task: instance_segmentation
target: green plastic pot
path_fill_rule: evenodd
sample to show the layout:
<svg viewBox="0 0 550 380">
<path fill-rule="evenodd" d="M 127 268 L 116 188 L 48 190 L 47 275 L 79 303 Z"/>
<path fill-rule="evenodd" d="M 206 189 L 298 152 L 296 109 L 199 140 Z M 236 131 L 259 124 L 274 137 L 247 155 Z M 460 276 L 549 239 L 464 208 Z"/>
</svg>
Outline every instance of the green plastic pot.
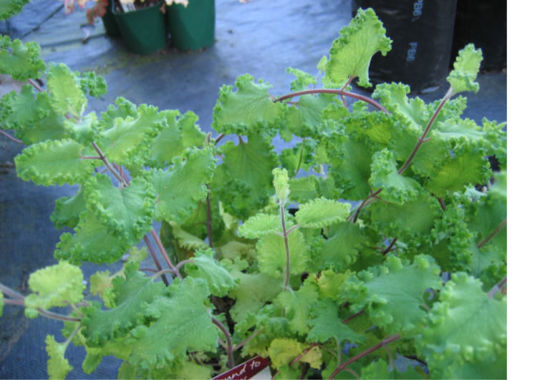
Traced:
<svg viewBox="0 0 550 380">
<path fill-rule="evenodd" d="M 187 8 L 180 4 L 173 4 L 167 7 L 167 15 L 168 29 L 175 47 L 181 50 L 199 50 L 210 46 L 214 43 L 215 19 L 215 0 L 190 0 Z"/>
<path fill-rule="evenodd" d="M 102 18 L 103 24 L 105 29 L 106 35 L 113 37 L 117 37 L 121 35 L 117 22 L 113 14 L 112 7 L 112 0 L 109 0 L 109 4 L 106 9 L 106 12 Z"/>
<path fill-rule="evenodd" d="M 124 41 L 126 45 L 132 52 L 143 55 L 153 53 L 167 47 L 167 36 L 164 16 L 161 10 L 162 3 L 158 3 L 150 7 L 144 8 L 134 11 L 123 13 L 117 12 L 113 5 L 113 13 Z"/>
</svg>

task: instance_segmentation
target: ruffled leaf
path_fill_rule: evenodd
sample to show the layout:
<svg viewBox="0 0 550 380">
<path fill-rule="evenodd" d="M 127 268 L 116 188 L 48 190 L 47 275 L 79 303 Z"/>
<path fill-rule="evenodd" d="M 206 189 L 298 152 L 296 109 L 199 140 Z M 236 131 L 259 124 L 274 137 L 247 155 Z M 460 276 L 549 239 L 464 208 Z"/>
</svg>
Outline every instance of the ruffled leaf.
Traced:
<svg viewBox="0 0 550 380">
<path fill-rule="evenodd" d="M 421 188 L 420 184 L 413 179 L 399 174 L 397 168 L 397 164 L 392 153 L 386 149 L 382 149 L 373 155 L 371 166 L 371 176 L 368 183 L 375 189 L 383 188 L 380 198 L 400 204 L 415 199 L 418 195 Z"/>
<path fill-rule="evenodd" d="M 77 118 L 82 115 L 87 105 L 87 99 L 75 76 L 67 66 L 63 64 L 59 64 L 55 65 L 50 65 L 48 75 L 48 89 L 51 95 L 52 106 L 60 113 L 64 115 L 69 114 Z"/>
<path fill-rule="evenodd" d="M 28 79 L 35 79 L 41 77 L 46 66 L 40 57 L 40 46 L 35 42 L 24 43 L 17 39 L 13 40 L 8 36 L 0 36 L 0 74 L 8 74 L 13 78 L 20 81 L 24 81 Z M 13 1 L 2 1 L 0 8 L 0 19 L 4 19 L 7 14 L 17 11 L 28 1 L 25 0 Z"/>
<path fill-rule="evenodd" d="M 257 243 L 258 259 L 257 258 L 260 271 L 274 277 L 280 277 L 284 271 L 286 266 L 286 254 L 285 245 L 283 237 L 274 233 L 263 236 Z M 309 259 L 309 255 L 308 248 L 304 239 L 303 235 L 300 231 L 296 230 L 291 232 L 288 238 L 288 243 L 290 255 L 290 274 L 300 274 L 307 270 L 307 266 Z"/>
<path fill-rule="evenodd" d="M 65 123 L 66 119 L 52 108 L 50 98 L 48 94 L 44 92 L 35 94 L 33 88 L 29 85 L 23 85 L 19 93 L 13 91 L 0 99 L 0 121 L 2 128 L 15 130 L 15 136 L 28 145 L 46 140 L 53 140 L 60 139 L 68 136 L 65 127 Z"/>
<path fill-rule="evenodd" d="M 288 364 L 295 358 L 300 355 L 303 350 L 308 347 L 303 343 L 299 342 L 295 339 L 281 338 L 277 338 L 272 341 L 269 347 L 268 351 L 270 360 L 274 368 L 278 369 L 284 365 Z"/>
<path fill-rule="evenodd" d="M 219 97 L 213 112 L 213 129 L 220 133 L 229 134 L 248 135 L 252 133 L 264 132 L 269 129 L 276 127 L 282 115 L 284 106 L 280 103 L 274 103 L 268 92 L 272 86 L 260 80 L 257 84 L 251 75 L 246 74 L 238 77 L 235 84 L 237 91 L 233 92 L 233 86 L 221 86 Z"/>
<path fill-rule="evenodd" d="M 398 258 L 393 256 L 388 257 L 385 264 L 379 267 L 370 269 L 359 273 L 356 279 L 347 284 L 343 293 L 349 295 L 352 305 L 352 310 L 357 311 L 367 307 L 368 313 L 374 323 L 381 327 L 391 326 L 397 330 L 406 332 L 417 331 L 422 327 L 427 317 L 426 306 L 424 302 L 424 293 L 429 289 L 436 290 L 442 288 L 442 282 L 439 276 L 441 270 L 432 257 L 424 255 L 416 255 L 412 264 L 402 261 Z"/>
<path fill-rule="evenodd" d="M 283 309 L 285 317 L 290 321 L 289 326 L 292 332 L 298 334 L 307 334 L 309 330 L 308 322 L 310 318 L 310 314 L 314 306 L 318 299 L 318 292 L 316 288 L 313 284 L 308 282 L 303 285 L 297 292 L 283 292 L 275 299 L 274 303 Z"/>
<path fill-rule="evenodd" d="M 79 267 L 70 264 L 62 261 L 58 264 L 41 269 L 34 272 L 30 275 L 28 283 L 30 289 L 35 293 L 28 295 L 25 299 L 25 306 L 28 308 L 39 309 L 37 308 L 47 309 L 58 306 L 64 306 L 77 303 L 81 301 L 83 297 L 83 292 L 85 288 L 83 275 Z"/>
<path fill-rule="evenodd" d="M 154 282 L 138 270 L 136 265 L 130 265 L 125 267 L 124 276 L 118 276 L 112 280 L 113 288 L 112 292 L 114 307 L 107 310 L 100 310 L 97 306 L 84 309 L 85 316 L 82 321 L 82 332 L 86 339 L 87 345 L 94 347 L 101 346 L 105 344 L 109 341 L 126 335 L 131 329 L 142 323 L 145 317 L 145 307 L 156 299 L 162 296 L 166 291 L 165 286 L 160 282 Z"/>
<path fill-rule="evenodd" d="M 175 359 L 186 357 L 187 352 L 204 351 L 215 351 L 218 344 L 218 330 L 211 320 L 211 311 L 205 306 L 208 302 L 209 293 L 207 283 L 201 280 L 191 278 L 187 278 L 182 282 L 175 282 L 167 290 L 166 297 L 156 297 L 150 304 L 145 307 L 146 317 L 155 321 L 149 326 L 140 325 L 132 331 L 132 335 L 136 340 L 132 348 L 129 360 L 131 364 L 143 369 L 154 368 L 162 368 Z M 159 336 L 164 337 L 159 345 Z"/>
<path fill-rule="evenodd" d="M 86 205 L 82 189 L 81 187 L 74 196 L 70 196 L 62 197 L 56 200 L 56 204 L 54 212 L 51 214 L 50 219 L 56 228 L 60 229 L 64 227 L 73 228 L 78 224 L 81 213 L 86 210 Z"/>
<path fill-rule="evenodd" d="M 247 143 L 242 142 L 235 146 L 232 142 L 226 143 L 223 149 L 225 156 L 222 164 L 217 166 L 213 182 L 213 192 L 219 195 L 225 211 L 241 219 L 245 219 L 266 205 L 273 192 L 272 171 L 277 165 L 272 146 L 257 135 L 249 135 Z"/>
<path fill-rule="evenodd" d="M 137 241 L 129 241 L 113 231 L 102 223 L 97 216 L 89 211 L 85 211 L 81 216 L 80 221 L 75 229 L 74 234 L 64 233 L 60 236 L 60 240 L 56 246 L 55 257 L 61 260 L 66 260 L 75 264 L 79 264 L 83 261 L 98 263 L 111 263 L 121 258 L 124 253 L 129 249 L 132 244 L 137 243 Z"/>
<path fill-rule="evenodd" d="M 66 183 L 71 185 L 83 182 L 86 179 L 93 173 L 94 165 L 90 160 L 86 160 L 81 158 L 85 150 L 84 146 L 73 140 L 67 139 L 61 140 L 49 140 L 32 145 L 23 150 L 15 159 L 18 175 L 22 179 L 27 181 L 31 180 L 37 184 L 46 186 Z"/>
<path fill-rule="evenodd" d="M 119 118 L 114 119 L 110 124 L 106 125 L 100 135 L 98 145 L 109 160 L 122 164 L 135 165 L 136 161 L 140 162 L 144 160 L 151 147 L 151 141 L 157 134 L 166 122 L 163 116 L 159 113 L 157 108 L 152 106 L 142 105 L 137 109 L 137 117 L 129 116 L 123 119 Z M 102 120 L 105 126 L 106 121 Z"/>
<path fill-rule="evenodd" d="M 454 64 L 454 68 L 447 78 L 447 80 L 451 86 L 454 94 L 466 91 L 478 92 L 479 88 L 479 84 L 474 80 L 476 80 L 483 57 L 480 49 L 475 49 L 474 44 L 469 44 L 459 51 L 458 56 Z"/>
<path fill-rule="evenodd" d="M 439 300 L 430 311 L 429 324 L 416 342 L 422 353 L 426 356 L 430 372 L 436 377 L 452 368 L 468 365 L 480 361 L 493 360 L 506 349 L 506 298 L 498 300 L 489 297 L 481 288 L 481 282 L 464 273 L 457 273 L 452 275 L 451 280 L 446 283 L 440 295 Z"/>
<path fill-rule="evenodd" d="M 366 10 L 359 9 L 356 15 L 349 25 L 341 29 L 339 38 L 334 41 L 330 50 L 330 56 L 326 68 L 327 79 L 337 86 L 341 86 L 347 82 L 348 78 L 355 76 L 359 78 L 358 85 L 365 87 L 371 86 L 368 73 L 372 56 L 378 52 L 385 56 L 391 49 L 391 41 L 386 35 L 385 29 L 373 10 L 369 8 Z"/>
<path fill-rule="evenodd" d="M 282 233 L 281 219 L 280 215 L 272 215 L 264 214 L 260 213 L 250 218 L 244 223 L 239 227 L 238 231 L 239 235 L 248 239 L 256 239 L 268 234 L 273 233 Z"/>
<path fill-rule="evenodd" d="M 185 265 L 185 272 L 191 277 L 204 279 L 208 284 L 211 293 L 216 296 L 223 297 L 235 286 L 235 281 L 229 272 L 214 259 L 214 252 L 211 250 L 200 252 L 196 252 L 191 262 Z"/>
<path fill-rule="evenodd" d="M 92 210 L 103 224 L 117 234 L 122 235 L 124 239 L 131 241 L 139 241 L 152 227 L 153 214 L 155 203 L 155 195 L 149 182 L 142 178 L 138 177 L 133 179 L 128 187 L 122 188 L 113 186 L 111 179 L 105 175 L 98 174 L 90 179 L 86 184 L 85 191 L 86 202 L 90 210 Z"/>
<path fill-rule="evenodd" d="M 206 185 L 210 183 L 215 167 L 215 161 L 211 150 L 206 149 L 200 150 L 190 150 L 185 161 L 176 163 L 166 170 L 154 170 L 152 174 L 152 183 L 158 195 L 156 213 L 158 219 L 169 221 L 181 222 L 192 213 L 200 202 L 205 200 L 208 193 Z"/>
<path fill-rule="evenodd" d="M 320 302 L 314 308 L 314 313 L 315 317 L 311 320 L 310 324 L 312 327 L 307 337 L 307 342 L 315 342 L 324 343 L 333 338 L 339 342 L 348 341 L 356 343 L 360 342 L 364 337 L 360 334 L 359 334 L 342 322 L 338 315 L 338 308 L 336 304 L 328 299 Z"/>
<path fill-rule="evenodd" d="M 47 335 L 46 340 L 46 351 L 48 354 L 48 360 L 47 367 L 48 375 L 50 379 L 65 379 L 67 375 L 73 368 L 65 357 L 65 352 L 67 347 L 67 343 L 57 343 L 53 335 Z"/>
<path fill-rule="evenodd" d="M 300 227 L 309 228 L 323 228 L 336 223 L 345 221 L 347 216 L 349 215 L 351 205 L 350 204 L 324 198 L 318 198 L 300 206 L 300 208 L 296 214 L 296 220 Z"/>
</svg>

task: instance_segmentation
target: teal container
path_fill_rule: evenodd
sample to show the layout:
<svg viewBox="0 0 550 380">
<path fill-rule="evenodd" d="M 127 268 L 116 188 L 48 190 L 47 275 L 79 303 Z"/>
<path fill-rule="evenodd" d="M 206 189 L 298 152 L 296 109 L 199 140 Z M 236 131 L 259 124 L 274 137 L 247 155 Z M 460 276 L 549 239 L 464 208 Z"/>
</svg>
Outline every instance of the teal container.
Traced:
<svg viewBox="0 0 550 380">
<path fill-rule="evenodd" d="M 158 3 L 153 6 L 125 13 L 120 13 L 115 10 L 113 5 L 113 13 L 124 41 L 129 50 L 135 53 L 145 55 L 164 49 L 167 45 L 167 33 L 163 14 L 161 10 L 162 3 Z"/>
<path fill-rule="evenodd" d="M 119 37 L 121 34 L 116 20 L 113 14 L 112 5 L 113 1 L 109 0 L 109 4 L 106 9 L 106 12 L 102 18 L 103 23 L 105 31 L 107 36 L 114 37 Z"/>
<path fill-rule="evenodd" d="M 184 50 L 199 50 L 209 47 L 214 44 L 215 26 L 215 0 L 190 0 L 187 8 L 180 4 L 173 4 L 166 7 L 167 11 L 167 16 L 168 30 L 174 45 L 177 49 Z"/>
</svg>

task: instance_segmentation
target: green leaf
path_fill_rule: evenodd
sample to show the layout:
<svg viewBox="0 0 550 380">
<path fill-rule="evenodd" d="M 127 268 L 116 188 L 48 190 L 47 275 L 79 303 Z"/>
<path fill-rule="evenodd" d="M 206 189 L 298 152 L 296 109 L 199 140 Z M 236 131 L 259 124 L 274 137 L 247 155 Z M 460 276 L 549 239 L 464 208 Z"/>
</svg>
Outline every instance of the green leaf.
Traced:
<svg viewBox="0 0 550 380">
<path fill-rule="evenodd" d="M 91 307 L 83 309 L 85 316 L 82 321 L 82 333 L 86 339 L 86 344 L 92 347 L 96 347 L 103 346 L 111 340 L 124 336 L 133 328 L 142 323 L 145 317 L 145 309 L 147 305 L 163 295 L 166 291 L 165 286 L 160 282 L 154 282 L 139 271 L 137 265 L 129 265 L 125 267 L 124 275 L 115 277 L 112 281 L 113 287 L 112 293 L 114 300 L 115 307 L 107 310 L 100 310 L 97 304 Z"/>
<path fill-rule="evenodd" d="M 426 189 L 438 196 L 444 196 L 449 192 L 460 191 L 464 191 L 467 186 L 486 183 L 489 179 L 491 174 L 490 165 L 483 152 L 475 151 L 469 152 L 458 152 L 454 157 L 450 157 L 438 170 L 438 173 L 429 180 L 426 185 Z"/>
<path fill-rule="evenodd" d="M 153 170 L 152 175 L 152 183 L 158 195 L 156 213 L 158 219 L 162 220 L 178 222 L 183 222 L 185 218 L 190 216 L 196 208 L 198 204 L 206 199 L 208 193 L 207 186 L 210 182 L 216 165 L 213 153 L 210 149 L 191 149 L 188 154 L 185 161 L 176 162 L 166 170 Z"/>
<path fill-rule="evenodd" d="M 290 200 L 296 202 L 301 203 L 305 203 L 319 197 L 319 184 L 317 178 L 314 176 L 307 176 L 309 177 L 293 178 L 289 179 L 290 193 Z"/>
<path fill-rule="evenodd" d="M 275 369 L 278 369 L 284 365 L 288 364 L 294 359 L 301 354 L 303 350 L 308 346 L 294 339 L 282 338 L 275 338 L 271 343 L 268 350 L 269 356 L 271 363 Z"/>
<path fill-rule="evenodd" d="M 301 91 L 307 89 L 309 85 L 316 85 L 317 81 L 314 76 L 301 70 L 288 67 L 286 70 L 287 73 L 294 75 L 296 79 L 290 83 L 290 87 L 292 91 Z"/>
<path fill-rule="evenodd" d="M 296 215 L 296 220 L 300 227 L 307 228 L 323 228 L 336 223 L 345 221 L 350 212 L 350 204 L 324 198 L 318 198 L 305 204 L 301 205 Z"/>
<path fill-rule="evenodd" d="M 314 313 L 315 317 L 311 320 L 310 324 L 312 327 L 307 337 L 307 342 L 315 342 L 324 343 L 333 338 L 338 342 L 350 341 L 356 343 L 360 342 L 363 338 L 363 335 L 357 333 L 341 321 L 338 315 L 338 308 L 336 304 L 329 300 L 318 301 L 320 302 L 314 307 Z"/>
<path fill-rule="evenodd" d="M 74 234 L 64 233 L 60 236 L 60 240 L 56 246 L 55 257 L 60 260 L 66 260 L 78 265 L 83 261 L 98 263 L 111 263 L 121 258 L 134 242 L 124 239 L 121 235 L 117 234 L 101 222 L 97 216 L 89 211 L 85 211 L 81 216 L 81 218 L 75 230 Z"/>
<path fill-rule="evenodd" d="M 375 189 L 383 188 L 380 198 L 399 204 L 403 204 L 418 197 L 421 186 L 418 182 L 411 178 L 399 174 L 397 168 L 397 164 L 392 153 L 386 149 L 382 149 L 373 155 L 371 166 L 371 176 L 369 179 L 370 186 Z"/>
<path fill-rule="evenodd" d="M 161 168 L 166 164 L 170 163 L 173 159 L 183 154 L 186 148 L 203 146 L 206 136 L 200 129 L 196 123 L 198 119 L 197 115 L 190 111 L 185 113 L 182 118 L 178 111 L 165 111 L 161 113 L 165 116 L 167 122 L 163 128 L 151 142 L 151 160 L 150 164 L 155 167 Z"/>
<path fill-rule="evenodd" d="M 87 71 L 82 73 L 74 72 L 77 76 L 80 87 L 84 92 L 88 91 L 89 95 L 93 97 L 99 97 L 107 93 L 107 85 L 105 80 L 102 76 L 98 75 L 93 71 Z"/>
<path fill-rule="evenodd" d="M 480 281 L 464 273 L 455 273 L 445 285 L 440 295 L 439 299 L 430 312 L 428 325 L 416 340 L 417 345 L 427 360 L 430 371 L 436 377 L 450 369 L 474 363 L 479 361 L 494 360 L 506 350 L 506 298 L 499 300 L 488 297 L 487 293 L 483 292 Z"/>
<path fill-rule="evenodd" d="M 281 215 L 269 215 L 260 213 L 246 220 L 246 222 L 241 225 L 238 230 L 239 235 L 248 239 L 256 239 L 268 234 L 273 233 L 282 233 L 281 219 Z M 291 225 L 289 223 L 289 228 Z"/>
<path fill-rule="evenodd" d="M 52 106 L 60 113 L 64 115 L 69 114 L 78 118 L 83 114 L 87 105 L 87 99 L 75 76 L 67 66 L 63 64 L 58 64 L 54 65 L 50 65 L 48 75 L 48 89 L 51 95 Z"/>
<path fill-rule="evenodd" d="M 292 332 L 298 334 L 307 334 L 309 330 L 308 322 L 310 318 L 310 314 L 314 306 L 318 299 L 318 292 L 315 285 L 307 281 L 297 292 L 281 292 L 274 301 L 274 304 L 279 306 L 284 312 L 285 317 L 290 321 L 289 326 Z"/>
<path fill-rule="evenodd" d="M 405 262 L 394 256 L 387 257 L 385 265 L 360 272 L 355 280 L 348 282 L 342 293 L 349 295 L 352 305 L 352 311 L 362 310 L 366 305 L 368 314 L 376 325 L 406 332 L 417 331 L 423 328 L 427 315 L 424 302 L 424 293 L 429 289 L 437 290 L 443 286 L 440 276 L 440 269 L 431 256 L 423 255 L 416 255 L 412 264 Z"/>
<path fill-rule="evenodd" d="M 215 194 L 219 194 L 225 211 L 230 214 L 242 219 L 246 219 L 267 204 L 269 197 L 273 194 L 272 171 L 277 165 L 272 146 L 257 135 L 249 135 L 247 143 L 242 142 L 236 145 L 231 142 L 225 144 L 223 148 L 224 155 L 223 164 L 216 166 L 212 189 Z"/>
<path fill-rule="evenodd" d="M 326 72 L 329 81 L 340 87 L 347 82 L 348 78 L 355 76 L 359 78 L 358 85 L 365 87 L 371 86 L 368 73 L 372 56 L 378 52 L 385 56 L 391 49 L 391 41 L 386 35 L 385 29 L 373 10 L 369 8 L 366 10 L 359 9 L 356 15 L 349 25 L 341 29 L 339 38 L 334 41 L 330 50 L 330 57 L 327 63 Z"/>
<path fill-rule="evenodd" d="M 85 288 L 83 275 L 79 267 L 70 264 L 62 261 L 58 264 L 41 269 L 34 272 L 30 275 L 28 283 L 30 289 L 35 293 L 28 295 L 25 299 L 25 306 L 28 308 L 39 309 L 37 308 L 47 309 L 57 306 L 65 306 L 69 304 L 75 304 L 81 301 L 83 297 L 83 292 Z"/>
<path fill-rule="evenodd" d="M 479 88 L 479 84 L 475 82 L 483 57 L 480 49 L 476 50 L 474 44 L 469 44 L 459 51 L 458 56 L 454 64 L 454 68 L 449 75 L 447 79 L 453 90 L 453 94 L 457 94 L 461 92 L 468 91 L 478 92 Z"/>
<path fill-rule="evenodd" d="M 277 198 L 282 206 L 285 204 L 290 194 L 288 173 L 286 169 L 276 168 L 272 170 L 273 178 L 273 184 Z"/>
<path fill-rule="evenodd" d="M 258 259 L 257 257 L 260 272 L 276 277 L 281 277 L 286 265 L 286 254 L 284 238 L 278 234 L 270 233 L 260 238 L 257 243 Z M 288 238 L 288 243 L 290 255 L 290 274 L 300 274 L 307 270 L 307 265 L 309 261 L 309 252 L 302 233 L 297 230 L 291 232 Z"/>
<path fill-rule="evenodd" d="M 287 107 L 284 117 L 284 126 L 283 133 L 287 133 L 293 135 L 304 138 L 317 136 L 320 132 L 321 126 L 325 121 L 323 117 L 323 111 L 336 100 L 335 95 L 321 94 L 316 95 L 302 95 L 297 102 L 291 106 Z"/>
<path fill-rule="evenodd" d="M 146 316 L 155 320 L 150 326 L 141 325 L 132 330 L 132 335 L 136 340 L 129 358 L 129 363 L 144 369 L 151 368 L 163 368 L 175 358 L 181 358 L 186 357 L 187 352 L 202 351 L 215 351 L 218 344 L 218 330 L 211 320 L 211 311 L 205 306 L 208 302 L 209 293 L 207 283 L 199 279 L 187 278 L 182 282 L 176 281 L 169 288 L 165 297 L 157 297 L 145 308 Z M 159 336 L 163 337 L 159 345 Z"/>
<path fill-rule="evenodd" d="M 124 118 L 117 117 L 110 123 L 106 124 L 106 120 L 102 120 L 104 127 L 100 134 L 98 145 L 109 160 L 122 164 L 132 165 L 145 159 L 151 147 L 151 141 L 163 127 L 166 122 L 165 118 L 159 113 L 157 108 L 152 106 L 142 105 L 137 109 L 137 116 L 128 116 Z M 126 112 L 123 107 L 122 112 Z"/>
<path fill-rule="evenodd" d="M 82 188 L 80 188 L 75 195 L 71 196 L 62 197 L 56 200 L 56 204 L 54 212 L 51 214 L 50 219 L 56 228 L 60 229 L 64 227 L 73 228 L 78 224 L 81 213 L 86 210 L 86 206 Z"/>
<path fill-rule="evenodd" d="M 216 296 L 223 297 L 235 286 L 235 281 L 229 272 L 214 259 L 214 252 L 211 250 L 206 250 L 201 252 L 195 252 L 195 256 L 191 260 L 191 262 L 185 265 L 185 271 L 191 278 L 201 278 L 207 281 L 211 293 Z"/>
<path fill-rule="evenodd" d="M 65 128 L 65 117 L 57 112 L 52 108 L 49 95 L 43 92 L 35 94 L 33 88 L 29 85 L 23 85 L 19 93 L 13 91 L 0 99 L 0 121 L 2 128 L 15 130 L 15 136 L 28 145 L 42 141 L 60 139 L 67 136 Z"/>
<path fill-rule="evenodd" d="M 219 97 L 213 112 L 213 129 L 220 133 L 229 134 L 248 135 L 263 132 L 277 127 L 284 108 L 283 104 L 274 102 L 268 92 L 272 86 L 260 80 L 257 84 L 249 73 L 238 77 L 235 84 L 237 91 L 233 92 L 233 86 L 222 86 L 220 90 Z"/>
<path fill-rule="evenodd" d="M 65 357 L 65 352 L 67 347 L 67 343 L 57 343 L 53 335 L 47 335 L 46 340 L 46 350 L 48 354 L 48 360 L 47 367 L 48 375 L 50 379 L 65 379 L 67 375 L 73 368 Z"/>
<path fill-rule="evenodd" d="M 280 293 L 283 285 L 279 278 L 274 278 L 263 273 L 257 272 L 252 273 L 232 272 L 233 276 L 237 279 L 237 285 L 229 294 L 230 297 L 236 299 L 235 305 L 231 308 L 230 312 L 233 319 L 237 322 L 242 321 L 249 314 L 256 314 L 266 302 L 270 301 Z"/>
<path fill-rule="evenodd" d="M 349 222 L 342 222 L 331 226 L 325 234 L 326 239 L 322 241 L 322 245 L 316 253 L 312 255 L 312 260 L 315 267 L 321 270 L 330 268 L 336 271 L 343 271 L 355 262 L 360 251 L 366 243 L 366 237 L 363 233 L 361 228 L 358 224 Z"/>
<path fill-rule="evenodd" d="M 425 379 L 426 374 L 423 371 L 419 366 L 409 366 L 403 371 L 399 370 L 395 368 L 390 368 L 388 364 L 385 360 L 380 359 L 371 363 L 365 367 L 361 368 L 361 379 L 404 379 L 408 380 L 415 379 Z"/>
<path fill-rule="evenodd" d="M 81 158 L 85 150 L 84 146 L 73 140 L 67 139 L 61 140 L 49 140 L 29 146 L 22 151 L 15 159 L 18 175 L 22 179 L 27 181 L 31 180 L 37 184 L 46 186 L 65 183 L 73 185 L 82 182 L 89 177 L 93 173 L 94 165 L 90 160 L 85 160 Z"/>
<path fill-rule="evenodd" d="M 417 198 L 400 205 L 381 201 L 375 202 L 366 210 L 370 213 L 371 223 L 378 229 L 388 236 L 402 236 L 403 233 L 410 235 L 420 235 L 428 233 L 434 225 L 435 220 L 441 213 L 441 208 L 437 200 L 428 193 L 423 190 Z"/>
<path fill-rule="evenodd" d="M 112 180 L 108 176 L 99 174 L 90 179 L 86 184 L 85 191 L 86 202 L 89 210 L 92 210 L 102 223 L 116 234 L 120 234 L 125 240 L 132 241 L 138 241 L 152 228 L 153 214 L 155 203 L 155 195 L 149 182 L 144 179 L 139 177 L 133 178 L 129 186 L 122 188 L 113 186 Z"/>
<path fill-rule="evenodd" d="M 8 74 L 14 79 L 21 81 L 32 79 L 40 78 L 45 70 L 46 66 L 40 57 L 40 46 L 35 42 L 24 43 L 17 39 L 13 40 L 8 36 L 0 36 L 0 74 Z M 27 2 L 26 0 L 12 1 L 8 0 L 6 5 L 6 0 L 2 0 L 0 7 L 0 20 L 5 18 L 8 13 L 17 11 Z"/>
<path fill-rule="evenodd" d="M 4 301 L 3 301 L 4 299 L 3 292 L 0 291 L 0 316 L 2 316 L 3 311 Z"/>
</svg>

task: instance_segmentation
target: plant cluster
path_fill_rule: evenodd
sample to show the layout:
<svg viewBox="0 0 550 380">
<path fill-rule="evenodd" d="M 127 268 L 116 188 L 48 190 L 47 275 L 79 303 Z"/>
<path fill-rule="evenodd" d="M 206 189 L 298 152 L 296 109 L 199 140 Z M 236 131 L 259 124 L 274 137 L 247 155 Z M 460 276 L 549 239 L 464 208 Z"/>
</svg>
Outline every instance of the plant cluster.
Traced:
<svg viewBox="0 0 550 380">
<path fill-rule="evenodd" d="M 63 64 L 44 64 L 38 45 L 3 37 L 0 41 L 0 71 L 26 83 L 20 91 L 7 94 L 0 101 L 0 123 L 3 135 L 27 145 L 14 160 L 19 178 L 40 185 L 79 185 L 76 194 L 58 199 L 51 218 L 56 227 L 74 229 L 61 235 L 54 254 L 59 263 L 32 273 L 27 296 L 0 284 L 0 306 L 23 305 L 27 317 L 44 316 L 64 321 L 63 343 L 47 335 L 48 373 L 53 378 L 64 378 L 72 367 L 63 355 L 69 344 L 83 346 L 87 353 L 82 368 L 91 374 L 106 355 L 122 359 L 120 378 L 209 378 L 255 355 L 269 358 L 275 378 L 457 378 L 500 378 L 506 376 L 506 137 L 502 124 L 485 120 L 480 125 L 462 116 L 467 101 L 460 93 L 479 90 L 476 78 L 482 56 L 471 44 L 462 49 L 448 78 L 449 90 L 441 100 L 430 103 L 409 96 L 409 86 L 399 83 L 377 84 L 371 98 L 352 91 L 351 81 L 370 87 L 368 69 L 372 55 L 390 51 L 391 41 L 373 10 L 360 11 L 333 43 L 329 55 L 319 61 L 320 79 L 297 69 L 287 69 L 294 76 L 289 95 L 272 95 L 268 83 L 243 74 L 234 85 L 222 86 L 213 114 L 214 136 L 201 132 L 194 114 L 135 104 L 121 97 L 103 113 L 86 112 L 87 98 L 106 92 L 105 81 L 91 73 L 75 73 Z M 85 285 L 80 263 L 121 263 L 118 272 L 97 271 Z M 397 353 L 419 364 L 401 372 L 394 365 Z M 289 146 L 277 153 L 272 141 L 279 135 Z M 497 172 L 491 169 L 489 157 L 499 164 Z M 46 88 L 33 80 L 44 76 Z"/>
</svg>

